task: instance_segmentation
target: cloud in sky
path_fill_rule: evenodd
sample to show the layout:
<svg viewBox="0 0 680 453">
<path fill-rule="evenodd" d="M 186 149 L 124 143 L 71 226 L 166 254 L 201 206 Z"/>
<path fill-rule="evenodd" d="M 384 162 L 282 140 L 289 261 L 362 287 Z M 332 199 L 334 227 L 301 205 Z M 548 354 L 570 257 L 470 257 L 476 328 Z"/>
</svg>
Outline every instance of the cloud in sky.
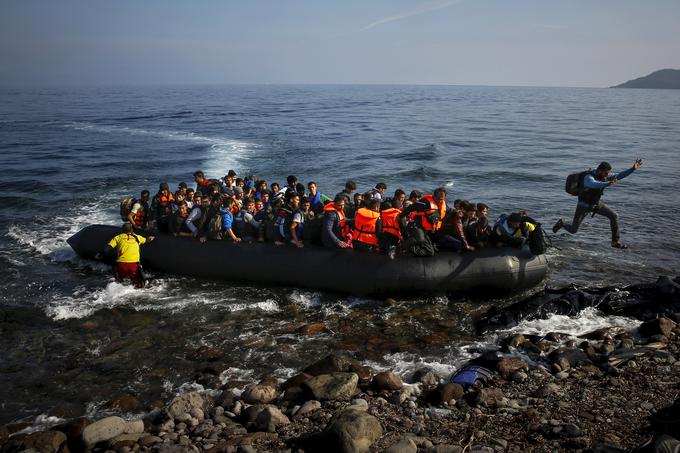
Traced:
<svg viewBox="0 0 680 453">
<path fill-rule="evenodd" d="M 382 18 L 369 24 L 361 29 L 362 32 L 384 24 L 400 20 L 422 14 L 445 8 L 455 4 L 461 3 L 464 0 L 446 0 L 444 1 L 434 1 L 425 3 L 415 9 L 396 14 Z"/>
</svg>

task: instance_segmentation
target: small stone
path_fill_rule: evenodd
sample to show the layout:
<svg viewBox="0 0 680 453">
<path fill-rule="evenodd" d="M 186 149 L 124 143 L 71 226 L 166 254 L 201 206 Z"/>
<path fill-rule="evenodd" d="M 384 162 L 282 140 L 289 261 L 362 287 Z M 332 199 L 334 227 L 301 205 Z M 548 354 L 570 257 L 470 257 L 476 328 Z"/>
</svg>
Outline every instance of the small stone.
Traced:
<svg viewBox="0 0 680 453">
<path fill-rule="evenodd" d="M 665 317 L 661 317 L 656 319 L 644 322 L 640 327 L 639 330 L 640 335 L 647 337 L 651 337 L 657 335 L 662 335 L 665 337 L 670 337 L 677 324 L 673 321 Z"/>
<path fill-rule="evenodd" d="M 390 446 L 386 451 L 386 453 L 417 453 L 418 448 L 415 443 L 411 439 L 407 438 L 402 438 L 396 443 Z"/>
<path fill-rule="evenodd" d="M 640 407 L 645 410 L 652 410 L 654 409 L 654 405 L 652 403 L 646 402 L 644 402 L 640 404 Z"/>
<path fill-rule="evenodd" d="M 491 438 L 489 441 L 492 445 L 497 446 L 504 450 L 507 449 L 508 445 L 508 441 L 504 439 L 500 438 Z"/>
<path fill-rule="evenodd" d="M 203 410 L 199 408 L 192 408 L 190 412 L 190 415 L 195 418 L 200 422 L 201 422 L 206 419 Z"/>
<path fill-rule="evenodd" d="M 504 398 L 504 395 L 501 389 L 497 388 L 482 388 L 473 394 L 472 400 L 472 404 L 477 406 L 494 407 L 500 407 Z"/>
<path fill-rule="evenodd" d="M 371 445 L 382 436 L 383 430 L 381 425 L 377 418 L 364 412 L 348 409 L 337 411 L 322 434 L 326 445 L 331 445 L 341 451 L 348 452 L 363 452 L 368 451 Z"/>
<path fill-rule="evenodd" d="M 421 383 L 424 388 L 429 389 L 436 387 L 441 382 L 441 378 L 436 372 L 429 368 L 421 368 L 415 372 L 412 379 L 413 383 Z"/>
<path fill-rule="evenodd" d="M 364 412 L 368 410 L 368 403 L 365 399 L 361 398 L 358 398 L 351 401 L 351 405 L 350 407 L 357 410 L 364 411 Z"/>
<path fill-rule="evenodd" d="M 528 370 L 528 364 L 524 360 L 514 357 L 504 357 L 496 363 L 496 368 L 499 373 L 504 379 L 508 379 L 513 373 L 519 370 Z"/>
<path fill-rule="evenodd" d="M 306 381 L 312 377 L 312 375 L 305 373 L 300 373 L 294 376 L 293 376 L 284 382 L 281 387 L 284 391 L 294 387 L 299 387 L 302 383 Z"/>
<path fill-rule="evenodd" d="M 268 405 L 264 410 L 259 413 L 255 421 L 255 426 L 257 429 L 266 430 L 273 432 L 278 426 L 291 424 L 287 416 L 282 413 L 276 406 Z"/>
<path fill-rule="evenodd" d="M 308 336 L 314 335 L 318 333 L 326 327 L 326 325 L 323 321 L 318 323 L 314 323 L 308 324 L 303 325 L 299 330 L 300 334 Z"/>
<path fill-rule="evenodd" d="M 435 404 L 441 404 L 444 402 L 448 402 L 451 400 L 457 400 L 462 398 L 464 394 L 464 388 L 459 384 L 453 383 L 439 384 L 436 389 L 432 393 L 430 397 L 431 401 Z"/>
<path fill-rule="evenodd" d="M 528 341 L 522 334 L 518 334 L 511 337 L 508 341 L 508 345 L 515 348 L 519 347 L 519 346 Z"/>
<path fill-rule="evenodd" d="M 139 439 L 139 443 L 141 446 L 148 447 L 162 442 L 161 438 L 157 436 L 149 435 L 150 436 L 146 436 Z"/>
<path fill-rule="evenodd" d="M 560 393 L 561 388 L 558 384 L 552 383 L 548 383 L 539 388 L 534 394 L 535 397 L 541 398 L 545 398 Z"/>
<path fill-rule="evenodd" d="M 295 418 L 299 418 L 307 415 L 320 409 L 322 406 L 320 402 L 316 400 L 311 400 L 304 403 L 295 414 Z"/>
<path fill-rule="evenodd" d="M 523 372 L 525 371 L 517 370 L 519 371 L 514 372 L 511 377 L 512 381 L 515 382 L 522 383 L 527 381 L 528 377 L 527 373 Z"/>
<path fill-rule="evenodd" d="M 309 392 L 316 400 L 348 400 L 353 396 L 358 384 L 358 376 L 354 373 L 347 373 L 339 372 L 330 374 L 321 374 L 310 379 L 302 384 L 302 388 Z"/>
<path fill-rule="evenodd" d="M 580 429 L 577 425 L 570 423 L 562 426 L 562 429 L 565 435 L 569 437 L 577 437 L 581 436 L 581 431 Z"/>
<path fill-rule="evenodd" d="M 206 405 L 206 401 L 200 393 L 196 392 L 189 392 L 175 397 L 171 402 L 167 410 L 168 415 L 175 418 L 181 414 L 188 413 L 195 407 L 203 409 Z"/>
</svg>

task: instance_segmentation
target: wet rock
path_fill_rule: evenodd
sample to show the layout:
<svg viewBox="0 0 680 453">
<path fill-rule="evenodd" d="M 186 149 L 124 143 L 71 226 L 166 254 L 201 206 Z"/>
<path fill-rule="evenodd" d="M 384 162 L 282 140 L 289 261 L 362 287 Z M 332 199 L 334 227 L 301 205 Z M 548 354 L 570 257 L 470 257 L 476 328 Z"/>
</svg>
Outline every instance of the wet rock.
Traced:
<svg viewBox="0 0 680 453">
<path fill-rule="evenodd" d="M 360 383 L 366 383 L 370 381 L 373 376 L 374 372 L 372 368 L 368 366 L 365 366 L 357 364 L 352 364 L 349 368 L 349 372 L 353 372 L 353 373 L 357 374 Z"/>
<path fill-rule="evenodd" d="M 402 389 L 403 383 L 399 376 L 391 371 L 385 371 L 375 375 L 373 379 L 373 386 L 377 391 L 384 390 L 392 391 Z"/>
<path fill-rule="evenodd" d="M 522 383 L 527 381 L 528 377 L 527 373 L 521 370 L 517 370 L 519 371 L 514 372 L 511 377 L 510 377 L 513 382 Z"/>
<path fill-rule="evenodd" d="M 662 335 L 665 337 L 670 337 L 677 324 L 673 321 L 664 317 L 659 318 L 644 322 L 640 327 L 639 330 L 640 335 L 647 338 L 652 337 L 656 335 Z"/>
<path fill-rule="evenodd" d="M 163 441 L 160 437 L 151 435 L 146 435 L 148 436 L 141 437 L 139 440 L 139 444 L 144 447 L 149 447 L 156 444 L 160 443 Z"/>
<path fill-rule="evenodd" d="M 199 408 L 192 408 L 189 414 L 194 418 L 201 422 L 205 419 L 205 415 L 203 410 Z"/>
<path fill-rule="evenodd" d="M 67 439 L 66 435 L 59 431 L 47 431 L 43 432 L 36 432 L 29 434 L 23 438 L 22 449 L 26 450 L 31 449 L 41 453 L 51 453 L 56 452 L 59 448 Z"/>
<path fill-rule="evenodd" d="M 236 402 L 239 400 L 239 396 L 231 390 L 227 390 L 222 392 L 219 396 L 217 396 L 215 400 L 215 404 L 222 407 L 227 410 L 231 410 Z"/>
<path fill-rule="evenodd" d="M 560 366 L 562 370 L 566 370 L 570 368 L 576 368 L 585 365 L 592 365 L 592 363 L 586 354 L 581 349 L 573 348 L 561 348 L 552 352 L 549 357 L 554 363 Z"/>
<path fill-rule="evenodd" d="M 322 407 L 320 402 L 316 400 L 311 400 L 304 403 L 296 413 L 294 417 L 299 418 L 309 415 L 309 414 L 318 410 Z"/>
<path fill-rule="evenodd" d="M 412 381 L 414 383 L 421 383 L 424 389 L 431 389 L 440 384 L 441 378 L 435 371 L 430 368 L 421 368 L 416 371 L 413 376 Z"/>
<path fill-rule="evenodd" d="M 337 372 L 337 373 L 317 375 L 302 384 L 302 388 L 316 400 L 349 400 L 354 394 L 357 388 L 358 380 L 358 376 L 354 373 L 347 373 Z"/>
<path fill-rule="evenodd" d="M 314 376 L 304 372 L 296 375 L 290 378 L 283 383 L 281 387 L 284 391 L 290 388 L 294 387 L 298 387 L 304 382 Z"/>
<path fill-rule="evenodd" d="M 381 425 L 377 418 L 364 412 L 350 409 L 336 412 L 321 436 L 323 443 L 329 446 L 333 446 L 339 451 L 345 453 L 357 453 L 369 451 L 370 446 L 382 436 L 383 430 Z"/>
<path fill-rule="evenodd" d="M 116 416 L 112 416 L 94 422 L 85 427 L 82 433 L 82 439 L 87 448 L 91 448 L 98 443 L 101 442 L 107 441 L 124 433 L 127 426 L 127 422 L 121 418 Z"/>
<path fill-rule="evenodd" d="M 396 305 L 396 300 L 392 298 L 388 298 L 384 300 L 383 305 L 385 307 L 390 307 Z"/>
<path fill-rule="evenodd" d="M 141 433 L 123 433 L 108 441 L 108 444 L 116 449 L 121 448 L 119 447 L 125 446 L 132 447 L 136 443 L 137 443 L 140 438 L 147 434 Z"/>
<path fill-rule="evenodd" d="M 507 344 L 512 347 L 516 348 L 528 341 L 525 336 L 521 334 L 518 334 L 511 337 L 508 339 Z"/>
<path fill-rule="evenodd" d="M 189 392 L 175 397 L 168 406 L 167 411 L 168 415 L 174 418 L 182 414 L 191 412 L 189 411 L 194 408 L 206 409 L 207 405 L 206 399 L 199 392 Z"/>
<path fill-rule="evenodd" d="M 252 384 L 247 387 L 241 396 L 244 401 L 249 404 L 268 404 L 277 399 L 280 394 L 275 386 L 267 384 Z"/>
<path fill-rule="evenodd" d="M 268 405 L 257 415 L 254 425 L 257 429 L 271 432 L 275 431 L 278 426 L 291 424 L 287 416 L 282 413 L 276 406 Z"/>
<path fill-rule="evenodd" d="M 349 409 L 353 409 L 365 412 L 368 410 L 368 403 L 365 399 L 361 398 L 356 399 L 352 400 L 351 405 L 347 408 Z"/>
<path fill-rule="evenodd" d="M 299 332 L 300 334 L 309 336 L 314 335 L 318 333 L 325 328 L 326 328 L 326 324 L 323 322 L 314 323 L 306 324 L 300 327 Z"/>
<path fill-rule="evenodd" d="M 509 379 L 511 375 L 515 372 L 519 370 L 528 370 L 528 364 L 523 360 L 519 358 L 513 357 L 504 357 L 500 359 L 496 365 L 496 368 L 501 376 L 505 379 Z"/>
<path fill-rule="evenodd" d="M 444 444 L 440 444 L 435 446 L 429 450 L 429 453 L 462 453 L 463 451 L 463 447 L 456 445 Z"/>
<path fill-rule="evenodd" d="M 144 432 L 144 424 L 143 420 L 140 419 L 138 420 L 127 421 L 125 425 L 124 432 L 126 434 L 140 433 Z"/>
<path fill-rule="evenodd" d="M 470 400 L 471 404 L 475 406 L 496 407 L 501 406 L 504 398 L 504 395 L 501 389 L 497 388 L 483 388 L 478 390 L 472 394 Z"/>
<path fill-rule="evenodd" d="M 311 365 L 303 370 L 306 373 L 315 376 L 340 372 L 345 372 L 349 371 L 352 365 L 360 365 L 353 359 L 344 355 L 338 355 L 332 354 Z"/>
<path fill-rule="evenodd" d="M 654 446 L 654 453 L 677 453 L 680 449 L 680 441 L 675 438 L 668 435 L 662 435 L 655 441 Z"/>
<path fill-rule="evenodd" d="M 452 383 L 447 383 L 443 384 L 439 384 L 435 390 L 430 394 L 428 399 L 435 405 L 439 405 L 445 403 L 447 403 L 452 400 L 458 400 L 462 398 L 464 394 L 464 389 L 460 384 Z"/>
<path fill-rule="evenodd" d="M 125 394 L 117 397 L 109 401 L 108 406 L 113 409 L 122 412 L 131 412 L 140 410 L 142 406 L 141 402 L 134 396 L 129 394 Z"/>
<path fill-rule="evenodd" d="M 396 443 L 390 446 L 386 451 L 386 453 L 417 453 L 418 448 L 415 443 L 411 439 L 407 438 L 402 438 Z"/>
<path fill-rule="evenodd" d="M 570 423 L 562 426 L 562 432 L 568 437 L 577 437 L 581 436 L 581 429 L 576 425 L 572 423 Z"/>
</svg>

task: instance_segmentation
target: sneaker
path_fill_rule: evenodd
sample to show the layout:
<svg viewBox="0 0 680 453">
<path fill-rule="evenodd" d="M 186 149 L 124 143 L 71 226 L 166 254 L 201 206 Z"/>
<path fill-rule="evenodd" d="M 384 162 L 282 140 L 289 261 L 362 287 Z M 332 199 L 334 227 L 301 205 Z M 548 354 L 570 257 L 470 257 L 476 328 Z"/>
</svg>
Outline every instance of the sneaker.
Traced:
<svg viewBox="0 0 680 453">
<path fill-rule="evenodd" d="M 387 253 L 388 257 L 390 260 L 394 260 L 396 256 L 397 248 L 394 246 L 390 246 Z"/>
<path fill-rule="evenodd" d="M 563 226 L 563 220 L 561 219 L 559 219 L 555 224 L 552 229 L 553 233 L 557 233 Z"/>
</svg>

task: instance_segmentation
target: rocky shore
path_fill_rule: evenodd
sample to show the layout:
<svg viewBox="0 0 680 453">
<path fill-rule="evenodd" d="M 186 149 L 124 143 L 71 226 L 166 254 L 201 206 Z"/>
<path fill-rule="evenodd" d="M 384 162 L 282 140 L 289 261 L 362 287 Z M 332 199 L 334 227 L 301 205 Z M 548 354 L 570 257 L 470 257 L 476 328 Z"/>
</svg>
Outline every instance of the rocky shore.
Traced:
<svg viewBox="0 0 680 453">
<path fill-rule="evenodd" d="M 355 452 L 367 451 L 421 452 L 629 451 L 678 451 L 680 427 L 680 313 L 645 321 L 636 333 L 613 328 L 597 330 L 576 338 L 555 332 L 542 337 L 515 334 L 470 362 L 492 372 L 490 378 L 465 387 L 427 369 L 418 370 L 408 381 L 390 371 L 377 371 L 347 356 L 329 355 L 282 383 L 270 377 L 233 389 L 227 385 L 218 392 L 180 394 L 166 404 L 160 402 L 143 411 L 134 395 L 124 395 L 108 403 L 113 415 L 95 421 L 85 417 L 68 404 L 52 412 L 54 422 L 48 431 L 36 431 L 31 423 L 16 423 L 0 427 L 0 448 L 3 453 L 103 451 L 122 453 L 156 451 L 161 453 L 204 452 L 324 451 Z"/>
</svg>

